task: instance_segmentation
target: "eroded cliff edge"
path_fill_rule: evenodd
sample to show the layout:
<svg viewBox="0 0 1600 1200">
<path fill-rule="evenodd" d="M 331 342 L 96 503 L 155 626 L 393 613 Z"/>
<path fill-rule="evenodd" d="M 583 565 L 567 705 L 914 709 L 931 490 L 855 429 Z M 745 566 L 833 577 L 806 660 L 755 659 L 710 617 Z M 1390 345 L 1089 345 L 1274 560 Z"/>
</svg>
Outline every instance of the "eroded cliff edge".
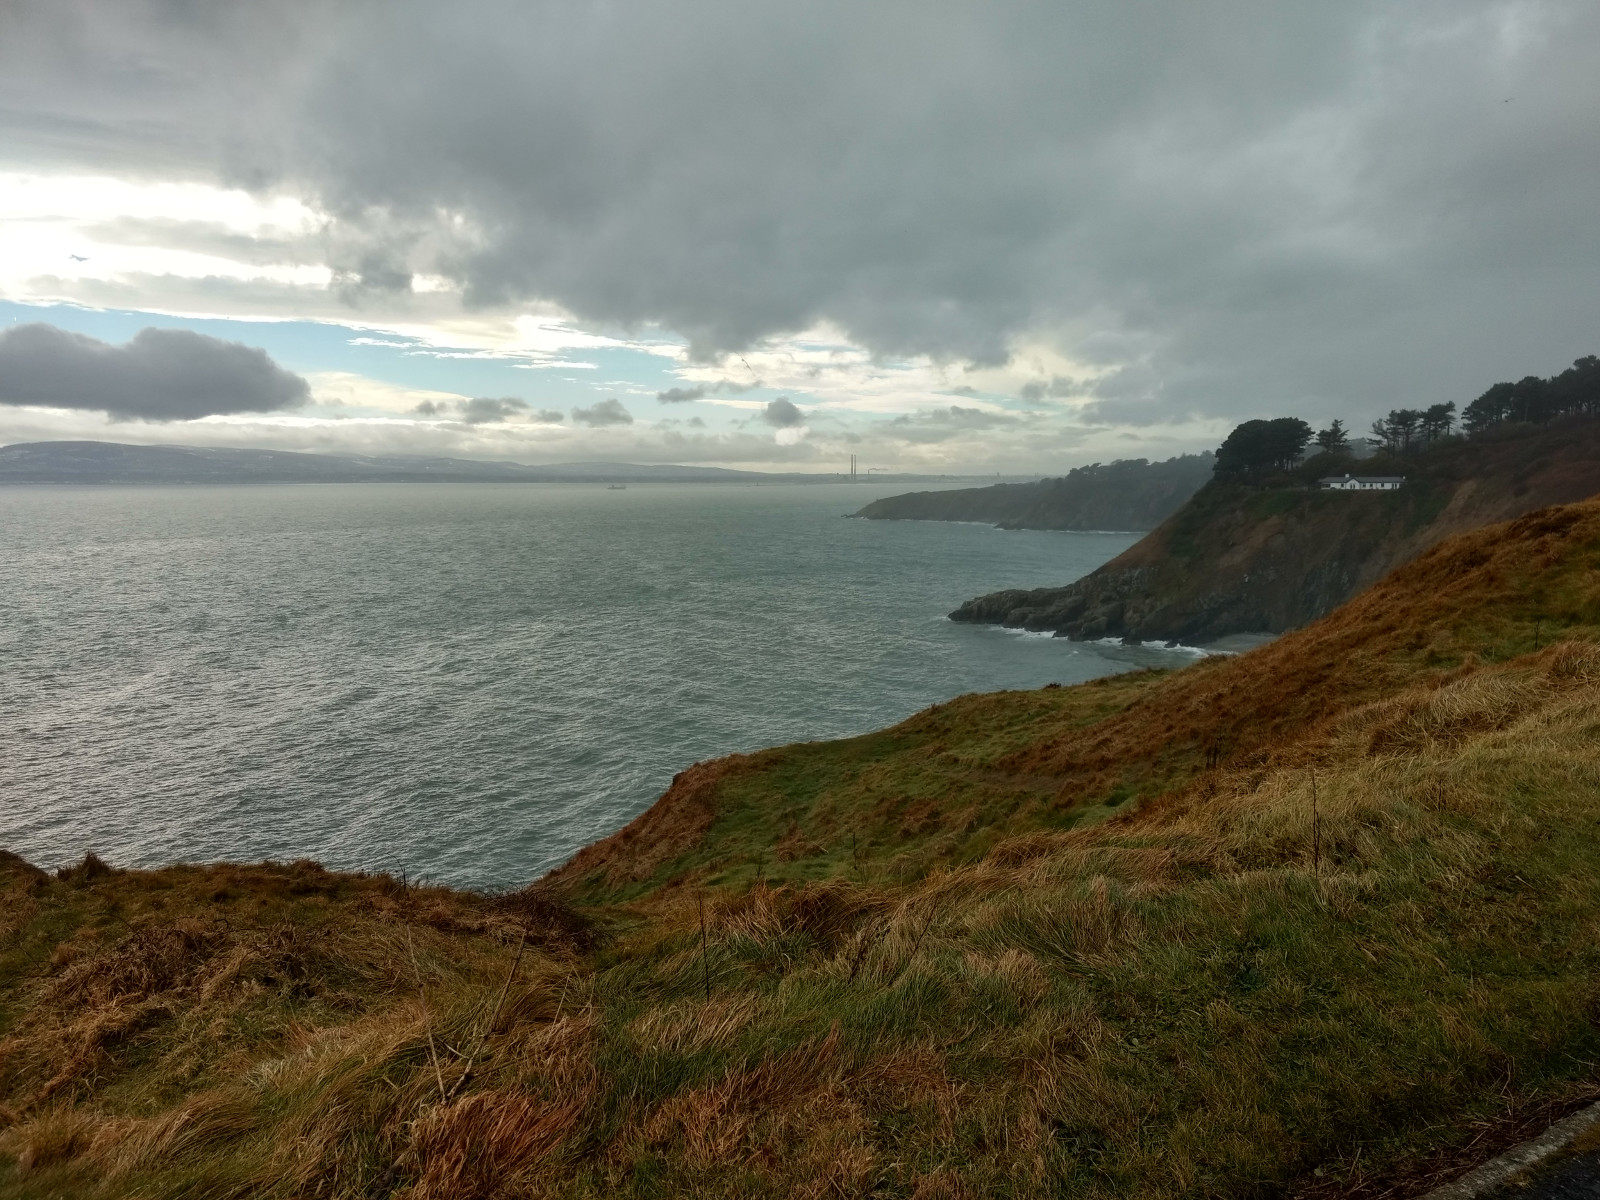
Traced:
<svg viewBox="0 0 1600 1200">
<path fill-rule="evenodd" d="M 1325 615 L 1396 568 L 1449 536 L 1511 518 L 1547 505 L 1577 502 L 1600 491 L 1600 422 L 1576 419 L 1536 430 L 1508 428 L 1488 438 L 1443 445 L 1407 463 L 1407 484 L 1396 492 L 1351 494 L 1296 487 L 1266 489 L 1214 481 L 1136 545 L 1086 577 L 1065 586 L 995 592 L 968 601 L 950 615 L 952 620 L 1045 631 L 1082 641 L 1102 638 L 1199 644 L 1238 633 L 1282 633 Z"/>
</svg>

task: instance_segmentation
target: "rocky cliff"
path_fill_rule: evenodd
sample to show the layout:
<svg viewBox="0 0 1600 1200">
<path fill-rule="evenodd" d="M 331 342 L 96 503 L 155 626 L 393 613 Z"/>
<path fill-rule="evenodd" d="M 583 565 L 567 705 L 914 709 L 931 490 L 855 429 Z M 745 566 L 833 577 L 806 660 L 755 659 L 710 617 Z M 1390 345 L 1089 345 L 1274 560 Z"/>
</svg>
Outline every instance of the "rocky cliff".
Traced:
<svg viewBox="0 0 1600 1200">
<path fill-rule="evenodd" d="M 1600 492 L 1600 422 L 1575 420 L 1539 429 L 1504 429 L 1485 439 L 1454 440 L 1406 462 L 1407 484 L 1396 492 L 1357 494 L 1317 491 L 1313 485 L 1264 489 L 1215 481 L 1145 538 L 1091 575 L 1065 586 L 997 592 L 968 601 L 950 615 L 953 620 L 1024 628 L 1084 640 L 1112 637 L 1135 641 L 1202 643 L 1239 632 L 1284 632 L 1326 614 L 1391 571 L 1447 537 L 1549 505 L 1574 502 Z"/>
</svg>

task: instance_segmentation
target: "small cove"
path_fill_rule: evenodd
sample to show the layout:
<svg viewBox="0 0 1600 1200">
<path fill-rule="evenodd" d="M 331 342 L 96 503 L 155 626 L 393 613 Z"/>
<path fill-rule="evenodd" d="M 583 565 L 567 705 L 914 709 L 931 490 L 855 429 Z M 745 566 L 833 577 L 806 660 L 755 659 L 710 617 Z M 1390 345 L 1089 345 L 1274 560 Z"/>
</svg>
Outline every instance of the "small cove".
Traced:
<svg viewBox="0 0 1600 1200">
<path fill-rule="evenodd" d="M 979 591 L 1068 582 L 1121 551 L 1140 535 L 1001 531 L 978 525 L 841 519 L 893 486 L 559 485 L 308 485 L 288 487 L 0 488 L 9 560 L 0 594 L 0 796 L 0 845 L 51 867 L 93 850 L 117 865 L 313 857 L 332 867 L 391 871 L 477 889 L 521 886 L 643 810 L 681 769 L 700 759 L 779 743 L 866 733 L 961 692 L 1035 687 L 1175 660 L 1163 650 L 1071 643 L 949 623 L 943 614 Z"/>
</svg>

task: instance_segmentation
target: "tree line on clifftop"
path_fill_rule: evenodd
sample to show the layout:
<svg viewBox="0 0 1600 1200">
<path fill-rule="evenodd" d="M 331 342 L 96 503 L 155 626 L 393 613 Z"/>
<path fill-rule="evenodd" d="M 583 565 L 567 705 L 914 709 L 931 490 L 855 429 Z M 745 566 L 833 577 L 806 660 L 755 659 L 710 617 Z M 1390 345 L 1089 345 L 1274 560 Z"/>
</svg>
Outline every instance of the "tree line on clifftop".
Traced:
<svg viewBox="0 0 1600 1200">
<path fill-rule="evenodd" d="M 1347 473 L 1355 460 L 1348 431 L 1337 418 L 1319 432 L 1297 417 L 1250 420 L 1234 428 L 1217 452 L 1213 472 L 1216 479 L 1251 484 L 1308 484 L 1323 476 Z M 1517 383 L 1499 382 L 1465 407 L 1460 416 L 1461 432 L 1469 439 L 1509 426 L 1540 427 L 1560 418 L 1600 416 L 1600 358 L 1589 356 L 1576 360 L 1571 368 L 1547 379 L 1529 375 Z M 1396 408 L 1372 424 L 1370 432 L 1379 449 L 1364 465 L 1369 474 L 1397 474 L 1424 449 L 1458 440 L 1456 406 L 1452 401 L 1418 409 Z M 1313 443 L 1319 450 L 1307 458 L 1306 451 Z"/>
</svg>

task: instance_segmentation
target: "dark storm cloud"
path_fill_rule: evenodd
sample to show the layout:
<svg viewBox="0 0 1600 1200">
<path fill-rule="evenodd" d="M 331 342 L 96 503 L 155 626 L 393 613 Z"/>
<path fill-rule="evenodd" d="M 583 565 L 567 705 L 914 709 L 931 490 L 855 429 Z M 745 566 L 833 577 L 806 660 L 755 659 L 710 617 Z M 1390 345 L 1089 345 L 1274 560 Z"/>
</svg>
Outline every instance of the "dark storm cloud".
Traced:
<svg viewBox="0 0 1600 1200">
<path fill-rule="evenodd" d="M 1600 6 L 1589 0 L 1379 0 L 1285 5 L 1265 0 L 1040 0 L 940 5 L 619 0 L 605 5 L 278 0 L 127 0 L 17 0 L 0 43 L 0 154 L 12 162 L 206 177 L 303 195 L 330 213 L 328 262 L 342 296 L 403 289 L 421 272 L 453 279 L 472 303 L 548 299 L 598 323 L 668 326 L 708 358 L 826 320 L 875 353 L 996 362 L 1032 333 L 1092 366 L 1147 368 L 1141 395 L 1104 397 L 1110 407 L 1208 416 L 1369 410 L 1468 396 L 1495 379 L 1547 371 L 1596 348 L 1593 301 L 1600 250 L 1593 115 L 1600 110 Z M 1043 397 L 1055 386 L 1053 367 L 1035 380 Z"/>
<path fill-rule="evenodd" d="M 800 409 L 785 397 L 778 397 L 767 404 L 762 413 L 762 419 L 767 423 L 779 428 L 785 428 L 802 424 L 805 418 Z"/>
<path fill-rule="evenodd" d="M 633 424 L 633 417 L 617 398 L 612 397 L 585 408 L 577 406 L 570 411 L 575 422 L 597 428 L 607 426 Z"/>
<path fill-rule="evenodd" d="M 276 365 L 265 351 L 186 330 L 146 328 L 121 347 L 40 322 L 0 331 L 0 403 L 104 411 L 116 418 L 155 421 L 190 420 L 210 415 L 278 410 L 302 405 L 310 397 L 306 380 Z"/>
</svg>

